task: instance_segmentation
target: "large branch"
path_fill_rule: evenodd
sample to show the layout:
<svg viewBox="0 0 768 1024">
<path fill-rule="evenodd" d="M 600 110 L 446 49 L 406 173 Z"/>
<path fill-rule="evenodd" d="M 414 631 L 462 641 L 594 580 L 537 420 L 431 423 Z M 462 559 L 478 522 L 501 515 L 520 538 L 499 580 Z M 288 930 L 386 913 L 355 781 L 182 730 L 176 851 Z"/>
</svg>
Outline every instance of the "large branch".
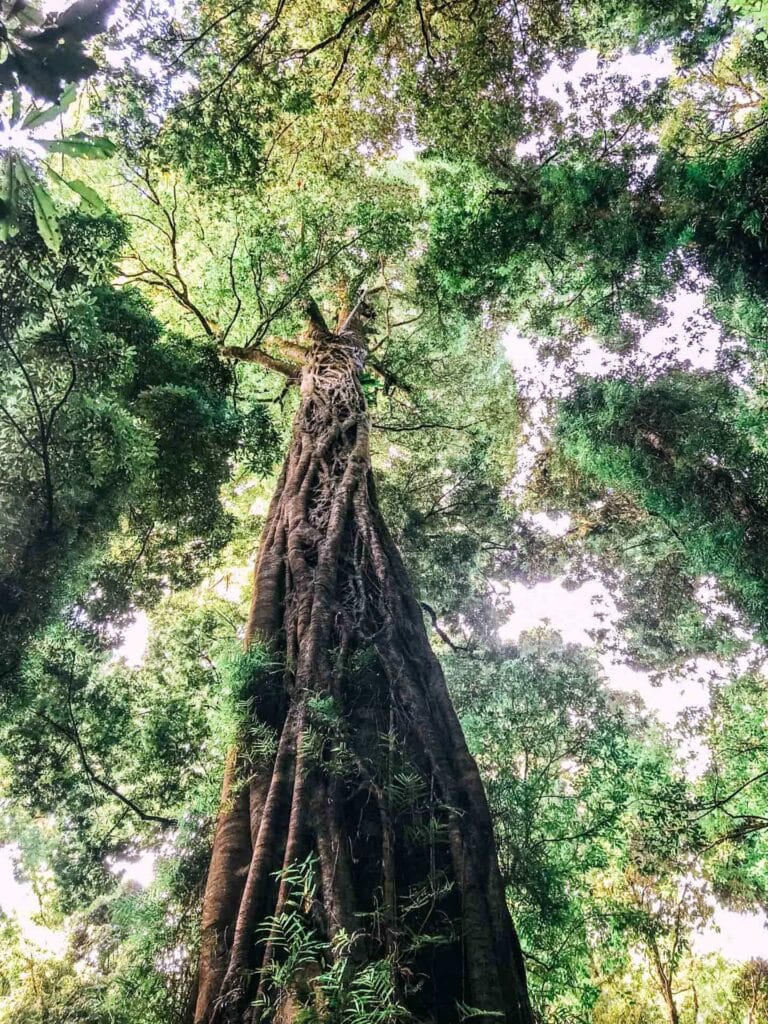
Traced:
<svg viewBox="0 0 768 1024">
<path fill-rule="evenodd" d="M 256 363 L 268 369 L 281 374 L 291 380 L 297 379 L 299 372 L 299 367 L 285 360 L 271 356 L 259 348 L 247 348 L 239 346 L 224 346 L 219 349 L 219 355 L 224 358 Z"/>
<path fill-rule="evenodd" d="M 287 359 L 302 366 L 309 356 L 310 350 L 302 345 L 295 342 L 282 339 L 272 339 L 272 343 L 279 350 L 281 355 L 286 357 Z"/>
</svg>

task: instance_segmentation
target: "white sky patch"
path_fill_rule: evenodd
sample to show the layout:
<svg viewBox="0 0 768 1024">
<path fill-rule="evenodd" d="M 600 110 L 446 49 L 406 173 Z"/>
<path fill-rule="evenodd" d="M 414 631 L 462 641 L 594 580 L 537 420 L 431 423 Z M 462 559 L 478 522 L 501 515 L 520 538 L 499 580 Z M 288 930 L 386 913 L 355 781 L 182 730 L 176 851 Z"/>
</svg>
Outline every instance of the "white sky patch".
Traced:
<svg viewBox="0 0 768 1024">
<path fill-rule="evenodd" d="M 18 881 L 14 868 L 20 857 L 20 849 L 14 844 L 0 847 L 0 909 L 15 922 L 32 955 L 43 953 L 49 956 L 63 956 L 67 951 L 69 940 L 66 928 L 50 928 L 43 922 L 39 900 L 31 883 Z M 132 882 L 144 888 L 152 883 L 155 877 L 156 851 L 149 849 L 133 859 L 116 860 L 110 864 L 111 869 L 125 882 Z"/>
<path fill-rule="evenodd" d="M 64 930 L 50 928 L 41 922 L 39 902 L 30 883 L 19 881 L 15 876 L 14 866 L 19 859 L 20 853 L 18 846 L 13 844 L 0 847 L 0 906 L 5 914 L 15 919 L 18 924 L 23 937 L 29 945 L 54 956 L 64 955 L 67 945 L 67 936 Z"/>
<path fill-rule="evenodd" d="M 611 76 L 622 75 L 633 85 L 638 85 L 646 81 L 655 82 L 670 77 L 675 71 L 671 50 L 663 45 L 652 53 L 624 54 L 611 61 L 601 58 L 596 50 L 588 49 L 581 52 L 571 67 L 567 68 L 560 62 L 553 62 L 537 84 L 538 93 L 541 98 L 556 101 L 566 115 L 579 113 L 578 91 L 583 79 L 587 76 L 595 76 L 604 80 Z M 515 148 L 517 157 L 535 156 L 547 150 L 552 144 L 551 133 L 545 132 L 518 143 Z M 608 118 L 619 111 L 619 102 L 609 102 L 603 112 Z M 645 164 L 646 173 L 650 172 L 655 162 L 655 157 L 650 157 Z M 575 103 L 565 86 L 573 87 L 576 97 Z"/>
<path fill-rule="evenodd" d="M 254 500 L 249 509 L 249 514 L 255 516 L 263 517 L 266 516 L 268 511 L 270 502 L 268 498 L 261 496 Z"/>
<path fill-rule="evenodd" d="M 695 276 L 679 286 L 667 304 L 667 319 L 641 335 L 633 362 L 652 370 L 654 362 L 663 354 L 673 353 L 677 363 L 689 363 L 693 369 L 712 370 L 716 368 L 722 347 L 722 334 L 719 326 L 708 313 L 705 300 L 706 280 Z M 561 397 L 570 390 L 577 375 L 604 376 L 618 372 L 629 362 L 626 354 L 610 352 L 595 339 L 587 338 L 574 348 L 567 359 L 560 363 L 551 357 L 540 358 L 536 341 L 523 335 L 511 325 L 505 333 L 502 343 L 524 392 L 534 391 L 542 396 Z"/>
<path fill-rule="evenodd" d="M 173 97 L 178 98 L 192 90 L 197 83 L 197 77 L 187 70 L 169 75 L 169 69 L 160 59 L 131 47 L 118 45 L 105 48 L 104 55 L 107 65 L 116 70 L 120 70 L 129 65 L 132 71 L 138 73 L 148 79 L 167 83 Z M 123 0 L 119 0 L 109 17 L 106 27 L 118 29 L 118 40 L 129 40 L 141 32 L 141 23 L 133 14 L 128 3 Z M 164 0 L 155 10 L 163 9 L 161 16 L 166 16 L 172 21 L 181 22 L 187 14 L 187 0 Z M 150 120 L 161 123 L 164 112 L 150 116 Z M 148 5 L 143 14 L 152 14 Z M 62 0 L 48 0 L 55 3 Z M 66 6 L 72 1 L 66 0 Z"/>
<path fill-rule="evenodd" d="M 519 582 L 504 586 L 503 597 L 512 601 L 515 611 L 498 633 L 503 640 L 517 642 L 521 633 L 542 627 L 551 628 L 559 633 L 565 643 L 593 646 L 594 631 L 615 626 L 619 616 L 611 595 L 600 581 L 592 580 L 574 589 L 564 586 L 563 581 L 556 579 L 528 587 Z M 712 673 L 724 671 L 715 661 L 699 659 L 688 664 L 685 671 L 664 680 L 661 685 L 655 684 L 650 674 L 633 668 L 610 654 L 603 654 L 598 658 L 611 688 L 626 693 L 637 693 L 649 709 L 669 728 L 675 727 L 681 714 L 690 708 L 706 708 L 709 702 L 708 682 Z M 692 741 L 689 749 L 683 748 L 682 755 L 691 761 L 690 774 L 699 774 L 706 765 L 706 752 Z"/>
<path fill-rule="evenodd" d="M 164 75 L 164 68 L 162 62 L 148 54 L 137 56 L 129 47 L 117 48 L 111 47 L 105 49 L 104 56 L 109 66 L 114 69 L 119 70 L 123 68 L 130 62 L 132 69 L 147 77 Z"/>
<path fill-rule="evenodd" d="M 145 850 L 137 857 L 120 859 L 109 862 L 110 870 L 125 882 L 132 882 L 144 888 L 148 887 L 154 879 L 157 857 L 157 852 L 153 850 Z"/>
<path fill-rule="evenodd" d="M 610 76 L 619 74 L 625 76 L 634 84 L 639 84 L 648 79 L 657 80 L 670 77 L 675 71 L 670 48 L 661 46 L 652 53 L 624 54 L 614 60 L 608 61 L 602 58 L 596 50 L 588 49 L 580 54 L 571 68 L 567 70 L 560 62 L 553 62 L 549 69 L 539 80 L 538 87 L 539 94 L 543 97 L 554 100 L 567 109 L 572 109 L 565 87 L 566 83 L 577 86 L 586 75 Z M 618 107 L 608 108 L 607 113 L 614 113 Z"/>
<path fill-rule="evenodd" d="M 63 956 L 67 951 L 68 937 L 66 929 L 49 927 L 43 921 L 39 901 L 30 882 L 18 880 L 14 871 L 22 853 L 16 843 L 0 847 L 0 909 L 17 923 L 23 939 L 32 952 L 38 951 L 50 956 Z M 154 880 L 157 851 L 149 850 L 140 854 L 137 858 L 117 860 L 110 863 L 110 869 L 124 881 L 136 883 L 145 889 Z"/>
<path fill-rule="evenodd" d="M 525 409 L 521 425 L 522 435 L 517 454 L 517 468 L 513 479 L 510 484 L 510 490 L 519 493 L 526 486 L 536 459 L 544 447 L 547 437 L 548 398 L 564 393 L 566 371 L 556 365 L 553 359 L 540 360 L 534 340 L 523 336 L 515 327 L 508 327 L 501 342 L 514 369 L 517 384 Z"/>
<path fill-rule="evenodd" d="M 141 666 L 146 655 L 150 632 L 150 623 L 147 614 L 141 610 L 137 610 L 133 620 L 124 630 L 122 642 L 113 652 L 113 656 L 124 661 L 126 665 L 132 668 L 137 668 Z"/>
<path fill-rule="evenodd" d="M 558 631 L 566 643 L 591 645 L 590 631 L 600 627 L 599 615 L 604 613 L 605 588 L 598 581 L 591 581 L 576 589 L 566 589 L 560 579 L 540 583 L 533 587 L 527 587 L 521 583 L 514 583 L 504 588 L 504 597 L 512 600 L 515 608 L 512 616 L 499 632 L 503 640 L 516 640 L 521 633 L 543 626 L 549 626 Z"/>
<path fill-rule="evenodd" d="M 395 153 L 397 159 L 406 162 L 415 160 L 419 153 L 423 151 L 424 147 L 416 144 L 411 140 L 406 138 L 402 138 L 399 143 Z"/>
<path fill-rule="evenodd" d="M 552 356 L 541 356 L 536 339 L 524 336 L 516 327 L 509 325 L 501 341 L 513 367 L 524 410 L 522 427 L 523 435 L 518 452 L 517 470 L 509 487 L 513 493 L 523 493 L 535 461 L 549 438 L 549 412 L 553 400 L 564 397 L 571 392 L 579 376 L 602 377 L 619 373 L 631 363 L 651 377 L 670 364 L 662 356 L 669 356 L 675 365 L 688 364 L 691 369 L 714 370 L 723 348 L 723 337 L 720 327 L 709 314 L 705 303 L 706 279 L 692 273 L 689 279 L 680 284 L 666 306 L 667 315 L 665 320 L 642 334 L 631 356 L 609 351 L 593 338 L 586 338 L 572 350 L 567 359 L 559 362 Z"/>
<path fill-rule="evenodd" d="M 243 595 L 243 589 L 249 585 L 252 575 L 252 569 L 248 566 L 230 568 L 213 582 L 212 589 L 217 596 L 233 603 L 239 603 Z"/>
<path fill-rule="evenodd" d="M 162 81 L 168 77 L 168 70 L 159 59 L 147 54 L 138 54 L 128 46 L 107 48 L 103 51 L 106 62 L 114 70 L 123 70 L 126 66 L 130 66 L 131 70 L 150 80 Z M 169 80 L 172 97 L 178 98 L 191 91 L 197 83 L 197 79 L 192 73 L 184 71 L 173 75 Z M 164 111 L 150 115 L 150 119 L 161 123 Z"/>
<path fill-rule="evenodd" d="M 742 963 L 756 957 L 765 956 L 768 945 L 768 920 L 763 913 L 735 912 L 716 904 L 711 923 L 706 930 L 693 936 L 692 943 L 693 951 L 700 956 L 720 952 L 729 960 Z"/>
<path fill-rule="evenodd" d="M 711 370 L 716 368 L 722 347 L 722 330 L 708 313 L 705 301 L 706 280 L 696 276 L 679 286 L 667 305 L 667 320 L 643 333 L 638 345 L 636 362 L 651 372 L 660 356 L 673 353 L 676 363 L 689 363 L 692 369 Z M 588 340 L 575 352 L 575 369 L 579 373 L 601 376 L 619 372 L 626 359 L 622 354 L 608 352 L 593 340 Z"/>
<path fill-rule="evenodd" d="M 27 130 L 17 125 L 13 126 L 8 123 L 5 118 L 0 118 L 0 149 L 12 149 L 25 152 L 30 156 L 37 158 L 44 154 L 44 151 L 29 134 Z"/>
<path fill-rule="evenodd" d="M 529 523 L 536 528 L 553 537 L 562 537 L 566 535 L 570 529 L 572 524 L 572 520 L 570 515 L 566 513 L 554 514 L 543 512 L 532 513 L 528 512 L 524 512 L 522 516 L 523 521 Z"/>
<path fill-rule="evenodd" d="M 11 148 L 25 153 L 30 157 L 40 161 L 48 155 L 40 142 L 56 138 L 60 133 L 60 124 L 58 119 L 30 128 L 24 128 L 21 124 L 11 125 L 10 117 L 0 116 L 0 148 Z M 32 107 L 32 95 L 22 87 L 21 92 L 22 99 L 21 108 L 23 114 Z M 49 102 L 37 99 L 36 103 L 37 109 L 43 109 L 49 106 Z"/>
<path fill-rule="evenodd" d="M 754 633 L 747 625 L 740 613 L 726 598 L 717 582 L 716 578 L 710 576 L 702 579 L 697 588 L 695 595 L 697 601 L 705 611 L 707 624 L 712 624 L 718 616 L 724 616 L 730 620 L 732 633 L 738 639 L 744 641 L 753 641 Z M 743 672 L 747 670 L 748 657 L 743 669 Z"/>
<path fill-rule="evenodd" d="M 39 5 L 40 9 L 44 15 L 54 14 L 58 14 L 72 5 L 73 0 L 41 0 Z"/>
</svg>

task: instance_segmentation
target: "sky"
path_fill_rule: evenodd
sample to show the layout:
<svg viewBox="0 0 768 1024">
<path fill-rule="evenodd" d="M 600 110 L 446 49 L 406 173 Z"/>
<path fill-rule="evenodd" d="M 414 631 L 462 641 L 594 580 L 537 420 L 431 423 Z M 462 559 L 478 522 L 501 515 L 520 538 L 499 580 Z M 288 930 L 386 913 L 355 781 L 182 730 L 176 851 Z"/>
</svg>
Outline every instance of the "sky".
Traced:
<svg viewBox="0 0 768 1024">
<path fill-rule="evenodd" d="M 505 336 L 505 348 L 528 400 L 528 443 L 512 486 L 521 490 L 544 439 L 545 397 L 566 394 L 577 373 L 604 374 L 616 366 L 620 357 L 605 352 L 595 342 L 585 341 L 572 361 L 560 367 L 551 360 L 538 361 L 534 343 L 511 328 Z M 591 644 L 590 632 L 606 624 L 597 616 L 607 613 L 610 622 L 617 614 L 610 594 L 595 580 L 575 590 L 565 588 L 559 579 L 529 588 L 519 583 L 508 588 L 515 609 L 501 632 L 506 640 L 516 640 L 522 632 L 545 625 L 559 632 L 567 643 Z M 669 305 L 667 322 L 646 333 L 640 344 L 640 357 L 650 360 L 674 344 L 681 357 L 702 368 L 714 367 L 720 344 L 719 334 L 706 315 L 702 295 L 704 281 L 693 282 L 699 288 L 680 288 Z M 648 675 L 603 655 L 600 660 L 610 686 L 621 692 L 636 692 L 665 725 L 672 729 L 685 708 L 705 706 L 707 698 L 706 686 L 692 673 L 682 681 L 670 681 L 662 686 L 653 686 Z M 0 908 L 17 919 L 28 944 L 58 954 L 66 949 L 66 933 L 47 927 L 39 918 L 37 901 L 30 885 L 17 879 L 13 871 L 18 849 L 12 845 L 0 847 Z M 761 913 L 735 913 L 715 904 L 711 925 L 694 939 L 694 948 L 701 954 L 717 952 L 741 962 L 768 949 L 767 920 Z M 555 64 L 540 81 L 540 92 L 567 107 L 570 103 L 563 89 L 568 79 L 576 85 L 584 74 L 620 72 L 636 82 L 670 75 L 673 69 L 669 52 L 662 49 L 654 53 L 627 56 L 601 66 L 594 51 L 583 53 L 568 74 Z M 149 620 L 139 612 L 115 654 L 134 667 L 142 664 L 149 636 Z M 155 856 L 149 851 L 134 862 L 118 861 L 111 866 L 124 880 L 146 885 L 152 881 Z M 555 535 L 568 529 L 568 518 L 532 517 L 537 526 Z M 694 774 L 704 769 L 706 751 L 689 749 L 689 771 Z M 417 154 L 412 144 L 404 142 L 398 156 L 405 161 Z M 535 152 L 542 139 L 531 139 L 519 148 L 520 153 Z M 50 0 L 52 10 L 67 5 L 63 0 Z M 701 664 L 701 675 L 717 666 Z M 118 50 L 109 55 L 115 63 L 122 57 Z"/>
</svg>

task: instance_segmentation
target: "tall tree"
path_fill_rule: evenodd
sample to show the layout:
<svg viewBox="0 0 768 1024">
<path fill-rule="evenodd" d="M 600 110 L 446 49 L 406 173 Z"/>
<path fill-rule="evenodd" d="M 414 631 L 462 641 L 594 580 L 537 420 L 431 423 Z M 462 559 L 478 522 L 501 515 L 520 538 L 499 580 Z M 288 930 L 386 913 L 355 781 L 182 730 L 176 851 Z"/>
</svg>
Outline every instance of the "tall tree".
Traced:
<svg viewBox="0 0 768 1024">
<path fill-rule="evenodd" d="M 260 762 L 246 746 L 231 754 L 203 905 L 202 946 L 196 1020 L 203 1024 L 240 1020 L 247 1004 L 253 1021 L 271 1004 L 284 1020 L 296 1019 L 303 1004 L 321 1011 L 324 987 L 333 972 L 351 987 L 372 962 L 383 965 L 385 984 L 378 993 L 420 1014 L 444 1021 L 458 1019 L 462 1003 L 511 1022 L 531 1021 L 522 954 L 508 913 L 483 786 L 452 706 L 401 559 L 380 514 L 370 465 L 368 412 L 360 378 L 366 359 L 366 321 L 373 311 L 363 298 L 330 329 L 313 303 L 304 345 L 290 346 L 285 355 L 300 362 L 301 400 L 290 449 L 267 520 L 258 557 L 246 643 L 265 645 L 275 661 L 252 694 L 253 727 L 273 733 L 275 752 Z M 313 941 L 297 954 L 289 918 L 303 916 Z M 307 864 L 306 901 L 296 904 L 295 872 L 301 863 Z"/>
<path fill-rule="evenodd" d="M 621 349 L 637 334 L 633 318 L 656 316 L 671 284 L 689 266 L 678 252 L 695 220 L 697 244 L 708 268 L 756 268 L 760 249 L 738 228 L 724 242 L 716 218 L 702 219 L 711 181 L 747 183 L 753 160 L 729 174 L 694 175 L 677 189 L 679 160 L 668 159 L 652 182 L 639 169 L 665 108 L 662 96 L 622 92 L 629 102 L 605 125 L 597 89 L 589 124 L 546 117 L 532 83 L 556 50 L 567 59 L 586 38 L 616 45 L 629 35 L 644 43 L 713 29 L 704 4 L 576 4 L 566 20 L 559 4 L 435 3 L 368 0 L 346 9 L 330 0 L 318 8 L 287 4 L 202 5 L 190 27 L 171 26 L 157 50 L 196 79 L 192 93 L 176 104 L 173 93 L 134 82 L 115 127 L 132 103 L 140 112 L 123 136 L 129 176 L 146 206 L 127 210 L 139 224 L 126 274 L 180 310 L 207 341 L 303 386 L 293 443 L 262 537 L 245 655 L 242 738 L 230 755 L 204 906 L 197 1017 L 200 1022 L 317 1017 L 395 1019 L 407 1011 L 441 1020 L 500 1014 L 512 1022 L 530 1018 L 522 960 L 507 911 L 482 786 L 462 739 L 400 558 L 381 519 L 371 475 L 366 394 L 383 391 L 390 405 L 384 429 L 408 431 L 413 408 L 392 398 L 417 366 L 428 389 L 444 396 L 447 309 L 488 313 L 488 301 L 501 297 L 501 312 L 528 310 L 532 325 L 568 346 L 581 331 L 596 330 Z M 200 422 L 185 417 L 186 430 L 165 429 L 195 404 L 177 379 L 141 403 L 141 410 L 171 412 L 151 430 L 162 457 L 140 476 L 181 483 L 173 505 L 181 520 L 200 492 L 200 477 L 187 472 L 201 435 Z M 402 191 L 388 186 L 371 157 L 391 153 L 406 135 L 461 166 L 436 166 L 431 174 L 433 246 L 426 264 L 410 238 Z M 393 341 L 388 292 L 398 290 L 386 258 L 393 249 L 418 266 L 442 327 L 441 341 L 421 360 L 419 347 Z M 297 296 L 328 293 L 335 277 L 366 281 L 380 273 L 387 293 L 385 337 L 367 348 L 365 301 L 328 328 L 314 306 L 305 338 L 294 341 Z M 735 538 L 747 536 L 744 515 L 762 496 L 730 472 L 719 504 L 697 490 L 696 525 L 704 537 L 723 542 L 715 562 L 726 562 Z M 469 530 L 462 519 L 463 481 L 437 481 L 433 508 L 409 518 L 411 544 L 441 504 L 458 516 L 440 539 L 475 556 L 488 524 L 474 508 Z M 70 764 L 138 804 L 141 757 L 117 780 L 101 770 L 113 737 L 99 743 L 100 767 L 78 749 L 78 727 L 41 700 L 34 705 L 60 728 Z M 686 465 L 661 463 L 668 504 L 692 482 L 722 478 L 698 449 Z M 234 438 L 223 415 L 214 472 L 201 471 L 212 508 Z M 558 143 L 535 162 L 517 158 L 515 144 L 546 129 Z M 758 529 L 742 562 L 749 598 L 763 534 Z M 67 693 L 88 691 L 87 670 L 64 678 Z M 473 481 L 483 460 L 478 440 L 467 463 Z M 652 442 L 640 469 L 666 454 Z M 390 191 L 387 216 L 371 215 Z M 729 530 L 706 532 L 717 514 Z M 603 447 L 627 447 L 611 433 Z M 38 466 L 29 444 L 24 465 Z M 113 495 L 125 494 L 118 472 Z"/>
</svg>

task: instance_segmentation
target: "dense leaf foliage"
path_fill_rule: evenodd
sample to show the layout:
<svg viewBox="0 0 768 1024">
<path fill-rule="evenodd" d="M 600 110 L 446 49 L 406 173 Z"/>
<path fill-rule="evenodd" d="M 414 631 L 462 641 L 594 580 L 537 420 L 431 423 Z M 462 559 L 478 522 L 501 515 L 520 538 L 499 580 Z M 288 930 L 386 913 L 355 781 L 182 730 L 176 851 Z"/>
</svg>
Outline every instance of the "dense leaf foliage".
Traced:
<svg viewBox="0 0 768 1024">
<path fill-rule="evenodd" d="M 767 15 L 761 2 L 432 3 L 428 0 L 225 5 L 209 0 L 173 9 L 150 3 L 116 11 L 103 37 L 110 5 L 80 3 L 47 22 L 27 3 L 0 12 L 1 155 L 7 168 L 0 211 L 0 587 L 2 822 L 4 849 L 40 905 L 41 950 L 11 916 L 0 919 L 0 1020 L 188 1024 L 194 1001 L 200 911 L 226 750 L 247 748 L 257 767 L 275 757 L 275 736 L 253 712 L 274 696 L 275 652 L 256 642 L 241 652 L 250 570 L 299 398 L 295 385 L 307 355 L 306 305 L 310 296 L 330 319 L 364 297 L 370 312 L 368 363 L 359 381 L 372 419 L 372 459 L 382 511 L 405 559 L 489 796 L 504 886 L 522 941 L 535 1007 L 544 1019 L 601 1024 L 766 1021 L 766 964 L 702 955 L 696 943 L 718 904 L 743 912 L 768 908 L 764 647 L 768 618 L 768 464 L 765 456 Z M 279 1020 L 299 988 L 302 1020 L 391 1024 L 408 1018 L 401 995 L 428 990 L 412 969 L 440 939 L 421 926 L 452 887 L 434 868 L 442 826 L 429 785 L 403 753 L 390 795 L 415 863 L 432 863 L 429 883 L 400 894 L 403 928 L 382 959 L 358 963 L 352 934 L 318 939 L 316 863 L 302 860 L 285 875 L 283 909 L 260 925 L 276 952 L 264 976 L 262 1018 Z M 593 651 L 541 629 L 507 644 L 497 632 L 513 613 L 507 585 L 601 580 L 615 610 L 592 630 Z M 701 701 L 669 729 L 613 684 L 617 659 L 660 684 L 665 695 L 708 673 Z M 312 698 L 309 755 L 353 778 L 347 725 L 331 698 Z M 557 379 L 537 402 L 501 345 L 510 324 L 537 349 Z M 707 327 L 688 324 L 654 350 L 647 333 L 668 331 L 679 298 L 698 301 Z M 149 859 L 155 878 L 145 889 L 118 876 Z M 143 655 L 119 646 L 139 626 L 150 635 Z M 542 512 L 568 524 L 557 536 L 540 528 Z M 450 1021 L 477 1019 L 479 1008 L 457 1003 Z M 633 72 L 648 54 L 659 70 L 644 79 Z"/>
</svg>

